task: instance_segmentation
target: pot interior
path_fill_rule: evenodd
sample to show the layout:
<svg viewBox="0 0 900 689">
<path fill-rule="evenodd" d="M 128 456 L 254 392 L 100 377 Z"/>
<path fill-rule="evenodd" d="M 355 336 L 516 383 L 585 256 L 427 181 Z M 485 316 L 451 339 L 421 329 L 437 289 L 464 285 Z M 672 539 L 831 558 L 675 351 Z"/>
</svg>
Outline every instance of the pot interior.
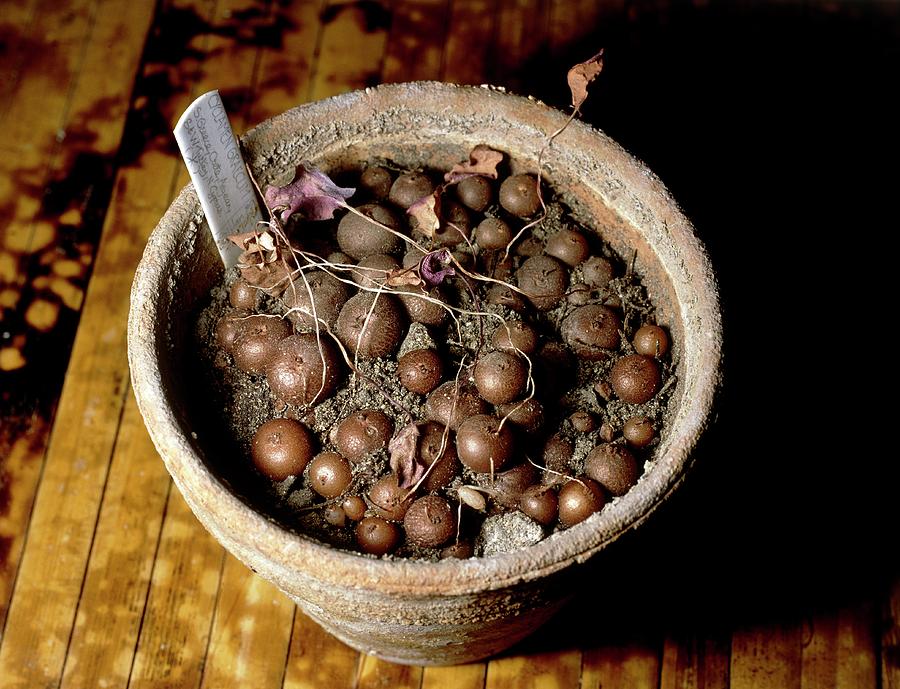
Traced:
<svg viewBox="0 0 900 689">
<path fill-rule="evenodd" d="M 543 177 L 584 227 L 600 234 L 638 274 L 656 308 L 657 322 L 671 331 L 677 382 L 670 399 L 670 415 L 655 456 L 636 487 L 587 521 L 527 549 L 536 551 L 516 565 L 517 554 L 505 555 L 511 576 L 538 576 L 542 567 L 553 569 L 589 555 L 647 516 L 679 483 L 690 463 L 690 452 L 709 415 L 718 375 L 720 328 L 715 283 L 705 255 L 687 222 L 658 179 L 607 137 L 575 121 L 543 154 Z M 298 108 L 257 127 L 242 138 L 245 153 L 261 187 L 290 181 L 299 162 L 311 163 L 336 177 L 374 161 L 389 161 L 397 167 L 445 169 L 466 158 L 476 144 L 486 144 L 507 154 L 513 172 L 534 172 L 548 135 L 566 120 L 562 114 L 533 101 L 485 89 L 415 84 L 378 88 Z M 175 431 L 189 456 L 167 464 L 184 493 L 195 474 L 206 472 L 235 499 L 252 510 L 284 539 L 316 548 L 316 544 L 278 521 L 268 505 L 262 478 L 240 466 L 238 450 L 222 430 L 220 416 L 197 386 L 193 358 L 185 356 L 195 319 L 213 287 L 222 280 L 222 268 L 192 188 L 187 187 L 154 234 L 135 282 L 135 294 L 151 288 L 150 279 L 165 287 L 141 305 L 152 318 L 154 331 L 149 358 L 159 370 L 163 403 L 171 409 L 172 428 L 160 430 L 147 423 L 165 459 L 159 434 Z M 231 506 L 203 505 L 227 522 Z M 353 553 L 329 553 L 330 557 L 358 559 Z M 473 567 L 464 562 L 436 566 Z"/>
</svg>

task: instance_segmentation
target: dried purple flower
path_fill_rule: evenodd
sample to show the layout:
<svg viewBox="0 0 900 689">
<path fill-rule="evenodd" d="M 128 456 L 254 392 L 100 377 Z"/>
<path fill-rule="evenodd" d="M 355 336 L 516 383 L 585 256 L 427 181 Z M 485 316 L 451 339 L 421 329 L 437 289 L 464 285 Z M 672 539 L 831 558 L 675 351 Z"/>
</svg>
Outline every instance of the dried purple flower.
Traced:
<svg viewBox="0 0 900 689">
<path fill-rule="evenodd" d="M 339 188 L 325 173 L 302 164 L 297 167 L 295 179 L 288 185 L 281 187 L 268 186 L 264 195 L 268 207 L 274 211 L 281 211 L 278 218 L 283 222 L 294 213 L 300 211 L 306 220 L 323 220 L 332 218 L 335 210 L 345 206 L 345 200 L 350 198 L 355 192 L 355 188 Z"/>
<path fill-rule="evenodd" d="M 420 274 L 422 279 L 428 287 L 432 288 L 442 283 L 445 278 L 453 276 L 457 273 L 451 263 L 451 255 L 449 249 L 443 248 L 425 254 L 420 263 Z"/>
</svg>

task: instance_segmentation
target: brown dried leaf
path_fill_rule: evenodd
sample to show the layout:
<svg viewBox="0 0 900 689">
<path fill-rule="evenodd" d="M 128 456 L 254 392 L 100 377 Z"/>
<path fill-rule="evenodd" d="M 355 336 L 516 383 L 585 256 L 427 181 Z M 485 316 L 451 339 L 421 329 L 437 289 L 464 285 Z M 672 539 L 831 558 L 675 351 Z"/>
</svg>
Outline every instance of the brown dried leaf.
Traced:
<svg viewBox="0 0 900 689">
<path fill-rule="evenodd" d="M 597 54 L 588 60 L 572 67 L 567 74 L 567 80 L 572 96 L 572 105 L 575 110 L 579 109 L 588 96 L 587 87 L 597 76 L 602 71 L 603 65 L 603 50 L 601 49 Z"/>
<path fill-rule="evenodd" d="M 402 488 L 410 488 L 422 477 L 426 468 L 417 462 L 417 451 L 418 439 L 420 434 L 417 425 L 413 422 L 404 427 L 389 441 L 388 448 L 390 455 L 389 463 L 392 470 L 398 477 L 398 485 Z"/>
<path fill-rule="evenodd" d="M 416 286 L 422 283 L 421 279 L 414 268 L 397 268 L 389 271 L 386 280 L 386 284 L 391 287 Z"/>
<path fill-rule="evenodd" d="M 247 232 L 230 235 L 226 238 L 234 244 L 243 250 L 248 249 L 249 245 L 256 243 L 256 240 L 259 235 L 259 231 L 250 231 Z"/>
<path fill-rule="evenodd" d="M 438 215 L 440 212 L 440 186 L 435 192 L 416 201 L 406 211 L 415 221 L 414 229 L 431 238 L 440 226 L 440 221 Z"/>
<path fill-rule="evenodd" d="M 503 161 L 503 154 L 484 145 L 477 145 L 470 153 L 468 161 L 456 164 L 445 175 L 445 180 L 449 183 L 456 183 L 468 177 L 479 175 L 493 179 L 497 179 L 498 175 L 497 166 Z"/>
<path fill-rule="evenodd" d="M 245 263 L 242 259 L 248 254 L 244 253 L 239 260 L 238 266 L 242 278 L 251 284 L 274 296 L 280 295 L 286 288 L 290 280 L 290 272 L 283 261 L 263 263 Z"/>
</svg>

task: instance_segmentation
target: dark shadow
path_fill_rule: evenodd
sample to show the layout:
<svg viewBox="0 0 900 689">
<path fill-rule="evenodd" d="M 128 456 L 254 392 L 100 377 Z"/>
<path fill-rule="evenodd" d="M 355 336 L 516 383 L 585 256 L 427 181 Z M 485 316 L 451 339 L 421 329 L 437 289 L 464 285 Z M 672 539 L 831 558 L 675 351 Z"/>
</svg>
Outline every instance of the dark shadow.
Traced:
<svg viewBox="0 0 900 689">
<path fill-rule="evenodd" d="M 883 399 L 891 396 L 892 349 L 879 333 L 892 311 L 878 312 L 879 288 L 887 274 L 879 261 L 896 221 L 892 201 L 896 193 L 897 111 L 892 94 L 900 76 L 900 18 L 896 6 L 848 3 L 803 9 L 799 5 L 713 4 L 703 8 L 679 2 L 662 14 L 638 15 L 596 28 L 591 38 L 523 67 L 521 75 L 537 75 L 529 91 L 559 107 L 569 102 L 564 76 L 568 67 L 606 47 L 606 65 L 585 106 L 585 118 L 646 162 L 662 178 L 696 226 L 718 272 L 726 329 L 725 385 L 716 426 L 703 442 L 695 475 L 652 522 L 599 557 L 577 602 L 526 645 L 536 648 L 587 644 L 576 622 L 594 618 L 597 635 L 650 633 L 687 619 L 709 627 L 776 620 L 873 597 L 897 571 L 896 453 Z"/>
</svg>

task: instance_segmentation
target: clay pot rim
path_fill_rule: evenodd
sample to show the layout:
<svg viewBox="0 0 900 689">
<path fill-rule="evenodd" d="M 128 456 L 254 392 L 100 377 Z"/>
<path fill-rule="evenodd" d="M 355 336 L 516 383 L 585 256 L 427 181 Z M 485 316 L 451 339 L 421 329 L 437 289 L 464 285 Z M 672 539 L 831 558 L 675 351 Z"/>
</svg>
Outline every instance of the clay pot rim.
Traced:
<svg viewBox="0 0 900 689">
<path fill-rule="evenodd" d="M 696 369 L 692 384 L 698 393 L 681 402 L 687 407 L 676 437 L 633 490 L 584 522 L 518 552 L 466 560 L 427 561 L 379 559 L 333 548 L 287 529 L 245 504 L 213 475 L 185 433 L 166 396 L 166 389 L 156 353 L 157 337 L 151 324 L 156 307 L 153 289 L 166 290 L 167 265 L 158 258 L 174 251 L 178 234 L 201 216 L 193 185 L 184 188 L 152 234 L 134 280 L 128 327 L 128 353 L 136 399 L 152 438 L 179 490 L 194 511 L 199 507 L 214 514 L 219 540 L 224 536 L 241 549 L 252 550 L 271 560 L 279 573 L 287 578 L 300 569 L 325 582 L 414 596 L 455 595 L 502 588 L 519 582 L 534 580 L 586 559 L 644 520 L 679 486 L 693 461 L 691 452 L 710 415 L 719 382 L 721 350 L 721 320 L 715 279 L 705 251 L 660 180 L 604 134 L 576 120 L 557 142 L 569 146 L 589 145 L 612 157 L 639 193 L 647 208 L 668 220 L 667 231 L 675 237 L 682 257 L 700 268 L 698 292 L 706 318 L 702 344 L 706 365 Z M 489 106 L 512 110 L 520 120 L 562 125 L 567 116 L 539 102 L 486 87 L 465 87 L 432 82 L 415 82 L 365 89 L 301 106 L 251 129 L 241 140 L 250 145 L 276 133 L 286 117 L 300 113 L 311 119 L 334 117 L 347 108 L 364 108 L 387 102 L 412 102 L 423 97 L 453 101 L 465 93 Z"/>
</svg>

